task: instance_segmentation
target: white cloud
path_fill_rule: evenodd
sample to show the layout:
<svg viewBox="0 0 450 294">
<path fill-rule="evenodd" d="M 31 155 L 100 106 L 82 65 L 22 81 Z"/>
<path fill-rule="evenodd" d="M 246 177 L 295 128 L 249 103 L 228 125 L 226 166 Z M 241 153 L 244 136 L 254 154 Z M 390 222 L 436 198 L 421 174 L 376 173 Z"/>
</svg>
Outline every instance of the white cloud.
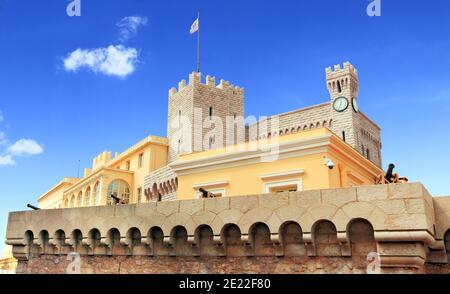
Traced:
<svg viewBox="0 0 450 294">
<path fill-rule="evenodd" d="M 21 139 L 7 149 L 7 153 L 13 156 L 22 156 L 37 155 L 43 153 L 43 147 L 39 145 L 36 141 L 27 139 Z"/>
<path fill-rule="evenodd" d="M 99 72 L 103 74 L 123 78 L 133 73 L 138 62 L 138 51 L 134 48 L 127 48 L 121 45 L 113 46 L 115 45 L 111 45 L 106 48 L 100 48 L 88 50 L 77 49 L 68 55 L 64 60 L 64 66 L 66 70 L 75 72 L 82 68 L 87 68 L 97 73 Z"/>
<path fill-rule="evenodd" d="M 11 156 L 9 155 L 5 155 L 7 156 L 0 156 L 0 166 L 10 165 L 14 165 L 15 163 Z"/>
<path fill-rule="evenodd" d="M 143 26 L 147 25 L 148 21 L 149 20 L 145 17 L 135 16 L 128 16 L 119 21 L 116 25 L 119 29 L 119 39 L 121 42 L 125 42 L 133 36 L 137 34 L 138 29 L 142 26 Z"/>
</svg>

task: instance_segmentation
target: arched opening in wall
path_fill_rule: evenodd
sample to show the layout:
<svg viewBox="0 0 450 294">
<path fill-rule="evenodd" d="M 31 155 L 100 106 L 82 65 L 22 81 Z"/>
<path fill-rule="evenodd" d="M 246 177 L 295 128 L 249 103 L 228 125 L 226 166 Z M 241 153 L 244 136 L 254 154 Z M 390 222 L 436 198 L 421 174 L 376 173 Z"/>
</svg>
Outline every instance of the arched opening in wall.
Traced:
<svg viewBox="0 0 450 294">
<path fill-rule="evenodd" d="M 57 230 L 54 235 L 54 238 L 56 245 L 60 247 L 61 246 L 65 245 L 66 241 L 66 235 L 64 231 L 62 230 Z"/>
<path fill-rule="evenodd" d="M 78 194 L 76 203 L 76 207 L 82 207 L 82 200 L 83 196 L 81 190 Z"/>
<path fill-rule="evenodd" d="M 153 250 L 154 254 L 159 252 L 163 247 L 164 241 L 164 234 L 161 228 L 157 227 L 154 227 L 150 229 L 147 236 L 151 247 Z"/>
<path fill-rule="evenodd" d="M 233 224 L 229 224 L 224 227 L 221 234 L 223 242 L 222 242 L 225 246 L 225 248 L 227 256 L 239 256 L 242 248 L 241 236 L 241 232 L 239 227 L 237 225 Z"/>
<path fill-rule="evenodd" d="M 91 202 L 93 206 L 96 206 L 100 204 L 100 182 L 96 182 L 96 184 L 94 186 L 93 196 L 93 200 Z"/>
<path fill-rule="evenodd" d="M 108 205 L 113 205 L 116 203 L 116 199 L 110 196 L 113 195 L 117 198 L 121 200 L 119 201 L 124 204 L 129 204 L 130 200 L 130 186 L 125 181 L 121 180 L 113 180 L 108 187 L 107 197 L 108 201 Z"/>
<path fill-rule="evenodd" d="M 111 248 L 113 247 L 120 246 L 121 235 L 119 230 L 115 228 L 113 228 L 109 230 L 107 234 L 107 239 L 108 243 Z"/>
<path fill-rule="evenodd" d="M 187 255 L 187 244 L 188 246 L 187 240 L 188 236 L 187 231 L 183 226 L 178 226 L 174 228 L 173 227 L 171 234 L 171 243 L 174 247 L 175 251 L 176 256 L 183 256 Z"/>
<path fill-rule="evenodd" d="M 74 250 L 77 251 L 82 244 L 83 237 L 82 232 L 78 229 L 77 229 L 73 231 L 71 235 L 71 239 L 73 246 Z"/>
<path fill-rule="evenodd" d="M 72 195 L 70 199 L 70 208 L 74 208 L 75 204 L 75 195 Z"/>
<path fill-rule="evenodd" d="M 195 232 L 195 239 L 196 243 L 199 248 L 199 252 L 201 256 L 215 256 L 214 237 L 213 231 L 210 226 L 206 225 L 201 225 L 203 226 L 198 227 Z"/>
<path fill-rule="evenodd" d="M 450 263 L 450 229 L 449 229 L 444 236 L 444 240 L 445 248 L 446 250 L 449 263 Z"/>
<path fill-rule="evenodd" d="M 139 229 L 137 228 L 132 228 L 127 232 L 127 236 L 128 242 L 133 248 L 135 246 L 139 246 L 141 243 L 141 233 Z"/>
<path fill-rule="evenodd" d="M 69 202 L 67 198 L 64 200 L 63 208 L 64 207 L 65 208 L 69 208 Z"/>
<path fill-rule="evenodd" d="M 32 231 L 28 230 L 29 231 L 26 231 L 24 235 L 24 239 L 26 246 L 31 246 L 33 243 L 34 239 L 34 235 Z"/>
<path fill-rule="evenodd" d="M 341 256 L 341 252 L 339 243 L 337 237 L 337 231 L 335 225 L 331 222 L 326 220 L 322 220 L 315 223 L 312 230 L 313 234 L 313 240 L 315 247 L 317 256 Z"/>
<path fill-rule="evenodd" d="M 275 249 L 271 240 L 271 235 L 269 227 L 263 223 L 257 223 L 251 226 L 249 231 L 250 243 L 252 244 L 255 256 L 275 256 Z"/>
<path fill-rule="evenodd" d="M 341 93 L 342 91 L 341 82 L 339 81 L 337 81 L 338 92 Z"/>
<path fill-rule="evenodd" d="M 299 224 L 295 222 L 287 222 L 280 227 L 280 231 L 279 233 L 285 256 L 301 256 L 305 255 L 306 251 L 305 245 L 303 241 L 303 233 L 301 228 Z"/>
<path fill-rule="evenodd" d="M 39 238 L 40 244 L 43 250 L 49 245 L 49 234 L 47 230 L 42 230 L 39 235 Z"/>
<path fill-rule="evenodd" d="M 83 205 L 86 207 L 87 207 L 91 206 L 91 189 L 92 188 L 88 187 L 85 192 L 84 197 L 84 201 Z"/>
<path fill-rule="evenodd" d="M 91 246 L 95 248 L 96 247 L 100 246 L 100 243 L 102 239 L 102 235 L 101 235 L 99 230 L 97 229 L 91 229 L 88 234 L 89 242 L 91 245 Z"/>
<path fill-rule="evenodd" d="M 374 230 L 372 224 L 368 221 L 364 219 L 354 219 L 348 224 L 347 229 L 349 241 L 351 245 L 351 252 L 353 256 L 362 256 L 366 257 L 369 253 L 377 251 L 377 247 L 374 235 Z"/>
</svg>

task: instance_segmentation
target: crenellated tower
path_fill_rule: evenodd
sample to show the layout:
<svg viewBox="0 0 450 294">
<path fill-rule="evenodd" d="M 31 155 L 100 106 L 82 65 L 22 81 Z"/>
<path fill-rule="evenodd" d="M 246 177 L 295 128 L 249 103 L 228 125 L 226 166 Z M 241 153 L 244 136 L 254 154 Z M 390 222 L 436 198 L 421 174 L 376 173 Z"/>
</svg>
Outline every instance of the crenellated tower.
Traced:
<svg viewBox="0 0 450 294">
<path fill-rule="evenodd" d="M 358 74 L 357 70 L 350 62 L 345 62 L 343 66 L 335 64 L 334 69 L 330 68 L 326 68 L 326 77 L 327 87 L 330 94 L 331 102 L 332 124 L 331 129 L 337 135 L 367 158 L 379 166 L 381 166 L 381 141 L 380 128 L 364 115 L 360 112 L 358 100 L 359 87 Z"/>
<path fill-rule="evenodd" d="M 230 84 L 230 83 L 222 79 L 216 86 L 216 79 L 210 76 L 206 76 L 206 82 L 202 83 L 201 77 L 200 73 L 195 72 L 190 74 L 188 83 L 184 80 L 178 83 L 178 88 L 169 89 L 168 120 L 169 158 L 169 163 L 178 159 L 179 154 L 185 154 L 205 150 L 209 140 L 211 147 L 216 145 L 217 142 L 221 141 L 225 144 L 227 137 L 226 132 L 232 131 L 226 128 L 226 121 L 231 117 L 235 118 L 244 117 L 244 89 Z M 223 138 L 218 138 L 211 133 L 213 129 L 218 127 L 223 129 Z M 218 118 L 223 122 L 223 126 L 217 125 L 216 120 L 212 118 Z M 184 132 L 189 131 L 188 135 L 180 135 L 181 129 Z M 234 134 L 238 133 L 237 129 L 233 129 Z"/>
</svg>

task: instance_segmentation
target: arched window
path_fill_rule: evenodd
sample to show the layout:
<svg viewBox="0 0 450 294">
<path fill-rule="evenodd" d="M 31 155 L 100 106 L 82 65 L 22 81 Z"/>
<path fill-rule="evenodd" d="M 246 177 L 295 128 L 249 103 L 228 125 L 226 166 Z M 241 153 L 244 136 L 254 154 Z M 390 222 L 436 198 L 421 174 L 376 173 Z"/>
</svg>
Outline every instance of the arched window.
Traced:
<svg viewBox="0 0 450 294">
<path fill-rule="evenodd" d="M 82 192 L 80 191 L 77 198 L 76 207 L 82 207 Z"/>
<path fill-rule="evenodd" d="M 91 189 L 89 186 L 85 192 L 84 199 L 84 206 L 87 207 L 91 206 Z"/>
<path fill-rule="evenodd" d="M 95 206 L 99 205 L 100 201 L 100 184 L 101 183 L 97 182 L 94 187 L 93 200 L 92 205 Z"/>
<path fill-rule="evenodd" d="M 127 203 L 128 205 L 130 198 L 130 190 L 129 186 L 125 181 L 121 180 L 116 180 L 112 182 L 111 183 L 108 188 L 107 197 L 108 201 L 108 205 L 111 205 L 115 203 L 115 200 L 110 196 L 113 195 L 119 198 L 123 203 Z"/>
<path fill-rule="evenodd" d="M 72 209 L 75 205 L 75 195 L 72 195 L 70 201 L 70 206 Z"/>
<path fill-rule="evenodd" d="M 64 208 L 68 208 L 69 206 L 69 202 L 67 198 L 64 200 L 64 205 L 63 206 Z"/>
</svg>

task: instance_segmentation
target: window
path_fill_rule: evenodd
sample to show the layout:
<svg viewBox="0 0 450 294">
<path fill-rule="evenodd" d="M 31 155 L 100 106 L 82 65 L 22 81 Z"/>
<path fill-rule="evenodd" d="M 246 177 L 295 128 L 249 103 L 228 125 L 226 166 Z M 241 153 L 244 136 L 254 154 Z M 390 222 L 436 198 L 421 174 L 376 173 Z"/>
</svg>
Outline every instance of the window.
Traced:
<svg viewBox="0 0 450 294">
<path fill-rule="evenodd" d="M 213 115 L 213 107 L 210 107 L 209 110 L 209 118 L 211 119 Z"/>
<path fill-rule="evenodd" d="M 126 164 L 126 170 L 129 171 L 130 171 L 131 162 L 129 161 L 127 161 Z"/>
<path fill-rule="evenodd" d="M 340 81 L 338 81 L 337 84 L 338 88 L 338 92 L 341 93 L 342 91 L 342 89 Z"/>
<path fill-rule="evenodd" d="M 97 182 L 94 187 L 94 191 L 93 196 L 94 197 L 92 205 L 95 206 L 99 205 L 100 203 L 100 184 L 101 183 Z"/>
<path fill-rule="evenodd" d="M 181 109 L 178 114 L 178 126 L 180 129 L 181 125 L 181 113 L 182 115 Z"/>
<path fill-rule="evenodd" d="M 368 159 L 370 160 L 370 151 L 367 147 L 367 154 L 366 152 L 367 158 Z"/>
<path fill-rule="evenodd" d="M 298 180 L 288 180 L 284 181 L 274 182 L 265 183 L 264 186 L 264 193 L 276 193 L 289 192 L 293 192 L 302 191 L 302 183 L 301 179 L 296 179 Z"/>
<path fill-rule="evenodd" d="M 139 154 L 138 167 L 141 168 L 144 164 L 144 153 L 140 153 L 142 154 Z"/>
<path fill-rule="evenodd" d="M 142 192 L 142 188 L 140 186 L 137 190 L 137 203 L 141 203 Z"/>
<path fill-rule="evenodd" d="M 342 138 L 345 143 L 346 141 L 346 134 L 344 130 L 342 133 Z"/>
<path fill-rule="evenodd" d="M 129 203 L 130 197 L 130 190 L 129 186 L 125 181 L 121 180 L 116 180 L 112 182 L 111 183 L 108 188 L 107 198 L 108 200 L 108 205 L 112 205 L 115 203 L 115 199 L 114 199 L 110 196 L 113 195 L 118 198 L 119 198 L 122 203 L 127 204 Z"/>
<path fill-rule="evenodd" d="M 76 207 L 82 207 L 82 192 L 80 191 L 77 198 L 76 203 Z"/>
<path fill-rule="evenodd" d="M 85 192 L 83 202 L 83 206 L 85 207 L 89 207 L 90 205 L 90 189 L 88 186 L 88 188 Z"/>
<path fill-rule="evenodd" d="M 226 197 L 226 189 L 213 189 L 209 190 L 206 190 L 210 193 L 210 197 L 213 198 L 219 198 Z M 197 190 L 196 193 L 196 198 L 200 199 L 205 197 L 204 196 L 203 193 Z"/>
</svg>

